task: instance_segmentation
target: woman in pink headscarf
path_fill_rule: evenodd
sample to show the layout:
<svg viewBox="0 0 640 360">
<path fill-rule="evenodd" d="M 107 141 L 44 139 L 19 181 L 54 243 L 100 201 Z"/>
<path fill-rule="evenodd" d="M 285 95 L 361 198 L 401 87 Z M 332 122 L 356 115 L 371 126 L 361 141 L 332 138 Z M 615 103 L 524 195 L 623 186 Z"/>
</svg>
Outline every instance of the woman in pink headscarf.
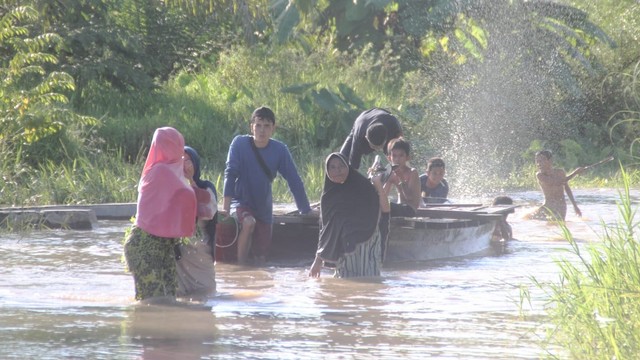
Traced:
<svg viewBox="0 0 640 360">
<path fill-rule="evenodd" d="M 194 191 L 185 179 L 183 169 L 184 139 L 178 131 L 170 127 L 162 127 L 155 131 L 138 187 L 137 213 L 135 223 L 127 233 L 124 246 L 124 253 L 128 268 L 134 276 L 136 300 L 164 297 L 175 298 L 177 283 L 174 247 L 179 244 L 180 238 L 192 236 L 195 232 L 197 203 Z"/>
</svg>

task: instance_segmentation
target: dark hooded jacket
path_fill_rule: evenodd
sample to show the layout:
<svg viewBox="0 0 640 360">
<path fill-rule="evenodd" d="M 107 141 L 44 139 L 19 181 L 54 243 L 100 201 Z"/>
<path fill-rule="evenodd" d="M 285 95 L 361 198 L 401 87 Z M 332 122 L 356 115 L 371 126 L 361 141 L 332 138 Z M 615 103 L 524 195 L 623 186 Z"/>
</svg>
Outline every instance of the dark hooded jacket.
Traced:
<svg viewBox="0 0 640 360">
<path fill-rule="evenodd" d="M 335 262 L 344 254 L 355 250 L 356 245 L 371 239 L 377 229 L 380 212 L 379 198 L 376 190 L 369 180 L 349 165 L 345 156 L 339 153 L 332 153 L 325 159 L 325 179 L 321 203 L 321 226 L 317 253 L 324 261 Z M 349 167 L 349 173 L 345 182 L 341 184 L 331 181 L 326 173 L 329 160 L 336 156 Z"/>
</svg>

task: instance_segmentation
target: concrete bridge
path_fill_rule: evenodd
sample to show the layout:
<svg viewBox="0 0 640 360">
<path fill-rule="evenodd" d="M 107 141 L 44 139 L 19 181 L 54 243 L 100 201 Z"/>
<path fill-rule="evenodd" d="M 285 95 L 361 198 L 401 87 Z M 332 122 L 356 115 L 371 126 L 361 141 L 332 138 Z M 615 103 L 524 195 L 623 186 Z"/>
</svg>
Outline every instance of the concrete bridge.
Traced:
<svg viewBox="0 0 640 360">
<path fill-rule="evenodd" d="M 96 227 L 97 220 L 107 219 L 112 220 L 128 220 L 136 214 L 136 203 L 109 203 L 107 204 L 81 205 L 57 205 L 30 207 L 8 207 L 0 208 L 0 228 L 10 229 L 19 229 L 32 228 L 39 229 L 43 228 L 58 229 L 90 230 Z"/>
</svg>

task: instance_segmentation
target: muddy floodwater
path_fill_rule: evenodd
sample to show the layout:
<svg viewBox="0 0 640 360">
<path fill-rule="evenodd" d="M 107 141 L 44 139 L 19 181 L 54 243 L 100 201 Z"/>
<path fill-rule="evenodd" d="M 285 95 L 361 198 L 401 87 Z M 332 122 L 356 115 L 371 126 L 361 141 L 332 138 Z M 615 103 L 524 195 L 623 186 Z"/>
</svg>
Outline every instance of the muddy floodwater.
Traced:
<svg viewBox="0 0 640 360">
<path fill-rule="evenodd" d="M 121 242 L 127 222 L 100 221 L 97 229 L 90 231 L 42 231 L 20 234 L 0 233 L 0 359 L 425 359 L 539 359 L 549 351 L 563 358 L 561 349 L 541 349 L 540 344 L 546 328 L 544 313 L 545 297 L 541 290 L 530 287 L 532 303 L 526 306 L 527 318 L 519 316 L 520 290 L 531 285 L 533 275 L 540 281 L 557 281 L 558 268 L 553 261 L 564 258 L 575 261 L 557 227 L 540 221 L 525 221 L 521 217 L 542 201 L 538 192 L 510 193 L 520 207 L 509 217 L 516 239 L 502 249 L 464 258 L 418 263 L 393 264 L 386 267 L 379 279 L 365 281 L 333 279 L 326 272 L 320 280 L 307 278 L 308 262 L 298 266 L 251 268 L 220 264 L 216 265 L 219 292 L 202 306 L 140 306 L 135 304 L 132 276 L 124 271 Z M 584 216 L 578 219 L 569 206 L 568 227 L 581 246 L 598 239 L 602 223 L 616 223 L 618 194 L 615 189 L 591 189 L 574 191 Z M 633 202 L 637 205 L 640 192 L 633 191 Z M 487 203 L 491 199 L 474 199 Z"/>
</svg>

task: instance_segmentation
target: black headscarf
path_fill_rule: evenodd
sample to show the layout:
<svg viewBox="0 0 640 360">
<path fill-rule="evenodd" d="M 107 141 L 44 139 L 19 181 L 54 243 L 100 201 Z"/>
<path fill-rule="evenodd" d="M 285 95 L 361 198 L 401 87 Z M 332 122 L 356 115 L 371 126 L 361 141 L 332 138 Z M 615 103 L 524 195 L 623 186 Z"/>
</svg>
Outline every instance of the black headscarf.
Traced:
<svg viewBox="0 0 640 360">
<path fill-rule="evenodd" d="M 188 146 L 184 146 L 184 151 L 189 154 L 193 165 L 194 171 L 193 179 L 197 186 L 202 189 L 211 189 L 217 201 L 217 192 L 215 187 L 213 183 L 209 181 L 201 179 L 200 158 L 196 150 Z M 212 248 L 212 252 L 215 252 L 215 239 L 217 219 L 217 215 L 211 220 L 206 223 L 205 230 L 209 237 L 209 244 Z M 211 255 L 215 257 L 215 253 Z"/>
<path fill-rule="evenodd" d="M 353 252 L 357 244 L 367 241 L 372 237 L 378 225 L 380 211 L 379 198 L 376 190 L 369 180 L 356 170 L 349 166 L 346 158 L 341 153 L 332 153 L 325 159 L 325 179 L 321 203 L 321 227 L 317 253 L 323 260 L 335 262 L 345 253 Z M 327 175 L 329 161 L 336 156 L 349 168 L 349 175 L 343 184 L 332 182 Z"/>
</svg>

